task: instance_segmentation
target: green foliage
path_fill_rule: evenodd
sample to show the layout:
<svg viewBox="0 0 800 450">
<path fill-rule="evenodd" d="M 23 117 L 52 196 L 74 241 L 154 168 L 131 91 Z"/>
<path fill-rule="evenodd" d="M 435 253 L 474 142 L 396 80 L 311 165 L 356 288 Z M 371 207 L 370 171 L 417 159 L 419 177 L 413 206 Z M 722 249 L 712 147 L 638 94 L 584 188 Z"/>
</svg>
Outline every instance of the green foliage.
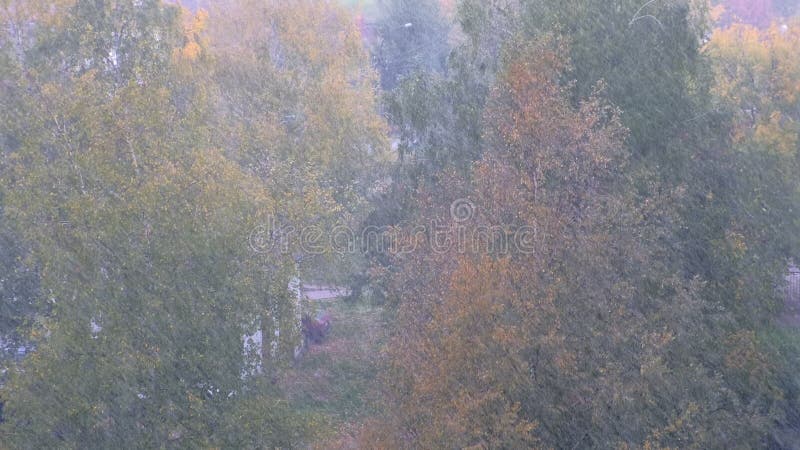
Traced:
<svg viewBox="0 0 800 450">
<path fill-rule="evenodd" d="M 208 52 L 214 63 L 213 80 L 219 87 L 219 145 L 248 172 L 262 178 L 275 198 L 281 198 L 284 206 L 277 213 L 278 226 L 316 226 L 326 238 L 335 227 L 355 227 L 366 215 L 368 197 L 392 160 L 388 150 L 385 121 L 377 115 L 376 75 L 370 65 L 356 25 L 342 8 L 327 3 L 263 2 L 241 1 L 217 4 L 210 12 L 212 19 L 207 34 L 210 41 Z M 358 255 L 345 252 L 337 254 L 326 241 L 320 255 L 302 254 L 301 270 L 316 278 L 321 273 L 339 281 L 361 263 Z M 268 17 L 266 24 L 260 21 L 259 17 Z M 239 28 L 236 34 L 229 33 L 232 28 Z"/>
<path fill-rule="evenodd" d="M 692 96 L 699 87 L 696 81 L 700 68 L 699 44 L 706 31 L 701 11 L 696 10 L 695 2 L 688 0 L 661 2 L 641 2 L 637 0 L 620 0 L 612 2 L 591 0 L 575 0 L 560 3 L 534 1 L 526 2 L 522 20 L 527 33 L 535 34 L 541 30 L 558 32 L 570 39 L 570 59 L 574 67 L 564 75 L 566 79 L 575 81 L 574 95 L 577 100 L 589 94 L 598 79 L 606 82 L 608 98 L 623 110 L 623 121 L 631 131 L 630 144 L 639 152 L 645 154 L 660 154 L 666 151 L 665 147 L 680 134 L 696 113 Z"/>
<path fill-rule="evenodd" d="M 17 234 L 7 228 L 0 236 L 0 273 L 4 274 L 0 282 L 0 336 L 5 340 L 11 338 L 12 340 L 19 339 L 18 333 L 23 325 L 29 324 L 35 315 L 38 309 L 36 301 L 39 286 L 37 269 L 27 259 L 27 249 L 20 240 Z M 7 346 L 10 342 L 4 342 Z"/>
<path fill-rule="evenodd" d="M 382 5 L 371 67 L 357 20 L 334 2 L 219 0 L 191 13 L 173 2 L 104 0 L 0 1 L 0 335 L 31 343 L 33 351 L 0 380 L 4 406 L 0 442 L 9 448 L 248 448 L 352 445 L 358 422 L 368 422 L 359 441 L 366 448 L 632 448 L 797 447 L 800 410 L 797 330 L 781 325 L 783 271 L 799 254 L 800 84 L 797 19 L 762 29 L 738 24 L 709 34 L 706 4 L 698 1 L 582 0 L 461 0 L 450 25 L 451 2 L 391 0 Z M 353 281 L 356 292 L 385 303 L 392 335 L 378 360 L 385 322 L 377 310 L 354 304 L 337 304 L 331 340 L 289 365 L 299 340 L 298 307 L 288 283 L 298 277 Z M 323 238 L 342 226 L 372 232 L 359 254 L 338 253 L 330 239 L 310 250 L 302 229 L 313 226 Z M 242 336 L 258 329 L 265 338 L 261 354 L 242 352 Z M 466 221 L 454 216 L 456 200 L 475 207 Z M 438 231 L 454 245 L 444 249 L 427 240 Z M 384 88 L 383 118 L 377 114 L 379 81 Z M 385 402 L 372 402 L 378 383 L 384 386 Z M 457 241 L 490 230 L 481 240 Z M 395 139 L 397 158 L 387 150 Z"/>
<path fill-rule="evenodd" d="M 319 348 L 315 348 L 289 372 L 285 375 L 284 380 L 291 400 L 298 408 L 323 414 L 332 420 L 332 426 L 362 418 L 375 411 L 371 402 L 376 384 L 377 352 L 382 344 L 385 325 L 381 316 L 382 310 L 373 306 L 353 304 L 338 300 L 320 305 L 332 318 L 332 329 Z"/>
<path fill-rule="evenodd" d="M 50 28 L 40 27 L 37 32 L 42 35 L 28 56 L 30 62 L 38 73 L 45 76 L 80 76 L 92 70 L 97 77 L 117 88 L 132 81 L 145 82 L 169 66 L 172 50 L 182 42 L 177 23 L 179 11 L 176 7 L 165 5 L 160 0 L 145 0 L 136 2 L 116 1 L 97 2 L 77 0 L 65 4 L 63 16 L 54 18 L 59 21 L 57 27 Z M 42 14 L 53 13 L 52 9 Z"/>
<path fill-rule="evenodd" d="M 367 444 L 392 447 L 456 445 L 481 447 L 516 446 L 530 438 L 553 447 L 684 447 L 785 445 L 796 433 L 797 378 L 790 375 L 795 359 L 787 345 L 767 341 L 761 335 L 774 333 L 783 306 L 779 288 L 788 259 L 797 255 L 795 176 L 794 147 L 786 160 L 773 150 L 797 135 L 788 109 L 777 123 L 765 115 L 763 131 L 745 147 L 737 143 L 737 112 L 728 102 L 750 97 L 720 97 L 717 89 L 731 84 L 713 76 L 715 64 L 722 64 L 721 74 L 744 74 L 760 65 L 749 62 L 709 60 L 700 43 L 707 36 L 703 8 L 693 2 L 461 2 L 458 14 L 466 39 L 450 59 L 455 68 L 442 83 L 422 75 L 395 92 L 389 103 L 393 121 L 414 155 L 448 155 L 444 158 L 420 158 L 425 181 L 411 199 L 415 211 L 401 222 L 400 239 L 412 239 L 418 226 L 448 221 L 449 202 L 468 197 L 476 206 L 479 225 L 499 226 L 508 233 L 525 224 L 543 235 L 536 258 L 474 250 L 475 255 L 444 253 L 425 246 L 390 262 L 378 282 L 390 286 L 401 317 L 389 355 L 389 372 L 402 374 L 389 391 L 393 406 L 382 424 L 366 433 Z M 592 166 L 615 122 L 630 133 L 613 139 L 617 155 L 607 155 L 608 166 Z M 480 110 L 459 128 L 452 126 L 449 103 L 443 97 Z M 525 51 L 554 34 L 563 58 L 552 58 L 545 50 Z M 442 153 L 443 144 L 471 134 L 479 137 L 459 153 Z M 790 63 L 765 64 L 776 72 L 754 78 L 756 85 L 793 72 Z M 595 126 L 585 132 L 570 120 L 573 113 Z M 607 99 L 615 108 L 590 108 L 600 99 Z M 775 94 L 756 94 L 751 97 L 767 103 Z M 773 81 L 766 86 L 794 86 L 793 82 Z M 458 78 L 461 61 L 468 77 Z M 771 55 L 788 54 L 781 45 Z M 466 89 L 469 95 L 447 95 Z"/>
<path fill-rule="evenodd" d="M 312 90 L 304 93 L 318 110 L 306 142 L 316 145 L 312 150 L 285 134 L 283 146 L 262 155 L 281 162 L 274 166 L 275 180 L 249 166 L 212 127 L 216 122 L 224 132 L 238 125 L 217 112 L 224 110 L 214 79 L 207 77 L 211 61 L 202 47 L 203 15 L 179 23 L 178 9 L 155 2 L 77 2 L 66 8 L 50 28 L 42 16 L 32 15 L 31 46 L 3 66 L 5 79 L 13 82 L 2 101 L 17 104 L 20 117 L 3 125 L 4 142 L 16 143 L 4 149 L 3 170 L 4 218 L 32 249 L 41 274 L 42 304 L 52 304 L 52 312 L 43 316 L 30 334 L 38 350 L 23 362 L 3 389 L 6 422 L 0 430 L 3 441 L 20 448 L 197 447 L 291 447 L 305 439 L 304 418 L 290 410 L 278 389 L 260 378 L 242 376 L 262 357 L 267 379 L 275 375 L 298 343 L 295 303 L 286 284 L 296 274 L 293 242 L 285 253 L 254 248 L 247 242 L 252 232 L 282 211 L 294 225 L 317 216 L 337 217 L 336 198 L 349 206 L 351 186 L 328 185 L 343 169 L 353 170 L 338 149 L 378 153 L 382 126 L 371 114 L 369 101 L 362 107 L 350 89 L 348 75 L 358 71 L 360 52 L 351 38 L 352 60 L 341 66 L 334 53 L 321 62 L 312 53 L 293 74 L 305 70 L 316 89 L 345 89 L 340 97 L 325 99 Z M 242 337 L 255 322 L 267 337 L 280 330 L 276 355 L 270 357 L 269 341 L 262 355 L 242 356 Z M 280 31 L 297 39 L 297 23 L 286 21 Z M 344 108 L 334 129 L 320 117 L 334 117 L 333 108 Z M 261 124 L 243 137 L 257 136 L 270 128 Z M 370 94 L 368 80 L 354 92 Z M 321 170 L 298 176 L 306 166 Z M 267 94 L 279 92 L 279 85 L 268 87 Z M 292 10 L 284 9 L 284 19 L 292 18 Z"/>
</svg>

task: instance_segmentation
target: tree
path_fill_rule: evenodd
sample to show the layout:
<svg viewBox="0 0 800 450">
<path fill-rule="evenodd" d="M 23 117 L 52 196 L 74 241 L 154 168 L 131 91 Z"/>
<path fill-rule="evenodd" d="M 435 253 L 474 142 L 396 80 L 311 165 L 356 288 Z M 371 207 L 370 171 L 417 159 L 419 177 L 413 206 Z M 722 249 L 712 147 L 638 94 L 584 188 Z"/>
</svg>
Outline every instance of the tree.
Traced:
<svg viewBox="0 0 800 450">
<path fill-rule="evenodd" d="M 750 147 L 750 151 L 767 152 L 783 156 L 785 163 L 791 163 L 798 150 L 798 122 L 800 118 L 795 106 L 800 94 L 796 83 L 800 76 L 800 66 L 798 62 L 798 47 L 800 22 L 796 19 L 784 25 L 775 24 L 766 30 L 760 30 L 752 26 L 737 24 L 725 29 L 716 29 L 707 47 L 707 51 L 714 61 L 714 73 L 716 77 L 715 94 L 725 101 L 735 114 L 734 145 Z"/>
<path fill-rule="evenodd" d="M 214 65 L 212 77 L 219 87 L 219 116 L 220 144 L 245 170 L 262 178 L 276 197 L 283 198 L 285 207 L 279 211 L 277 225 L 283 227 L 295 226 L 297 240 L 301 226 L 315 227 L 323 237 L 331 236 L 336 228 L 354 229 L 367 213 L 366 197 L 375 191 L 376 182 L 382 179 L 392 158 L 388 150 L 386 123 L 377 113 L 376 78 L 355 23 L 343 8 L 327 2 L 276 2 L 236 1 L 217 3 L 210 11 L 211 22 L 207 34 L 210 42 L 208 54 Z M 310 277 L 344 278 L 354 265 L 361 264 L 355 251 L 334 247 L 328 239 L 315 245 L 319 250 L 300 252 L 302 269 L 311 272 Z"/>
<path fill-rule="evenodd" d="M 297 341 L 295 304 L 287 285 L 295 270 L 291 253 L 257 253 L 247 238 L 282 206 L 258 176 L 245 171 L 216 146 L 209 127 L 215 106 L 190 74 L 207 71 L 186 47 L 177 9 L 155 2 L 76 1 L 52 27 L 31 16 L 33 45 L 23 47 L 15 93 L 27 119 L 3 125 L 3 136 L 17 145 L 4 148 L 2 181 L 5 218 L 31 246 L 41 273 L 41 302 L 52 303 L 52 313 L 45 315 L 30 334 L 38 349 L 19 366 L 1 393 L 7 402 L 0 434 L 4 442 L 22 448 L 79 447 L 294 446 L 301 440 L 303 420 L 292 412 L 273 385 L 245 375 L 250 362 L 264 355 L 243 355 L 241 338 L 251 323 L 259 320 L 268 336 L 281 329 L 278 352 L 289 358 Z M 276 370 L 278 358 L 266 370 Z"/>
<path fill-rule="evenodd" d="M 0 281 L 0 337 L 3 347 L 0 351 L 5 350 L 13 344 L 20 341 L 24 333 L 24 326 L 29 325 L 34 319 L 39 309 L 35 300 L 38 295 L 38 273 L 35 266 L 28 259 L 28 248 L 7 225 L 0 238 L 0 265 L 3 275 Z"/>
<path fill-rule="evenodd" d="M 760 30 L 748 25 L 733 25 L 729 28 L 715 31 L 706 49 L 712 61 L 715 78 L 714 93 L 719 108 L 730 113 L 731 119 L 730 150 L 726 153 L 725 166 L 736 175 L 726 181 L 730 194 L 726 197 L 712 199 L 716 208 L 736 212 L 727 229 L 727 239 L 718 241 L 714 248 L 715 266 L 728 269 L 713 271 L 713 293 L 721 298 L 731 299 L 749 320 L 767 319 L 768 325 L 759 325 L 751 338 L 785 374 L 797 371 L 796 359 L 792 357 L 791 342 L 796 341 L 796 332 L 773 326 L 774 318 L 783 313 L 784 301 L 781 288 L 782 276 L 789 259 L 797 259 L 798 243 L 795 231 L 798 221 L 798 150 L 797 83 L 800 77 L 797 67 L 797 22 L 791 21 L 784 26 L 774 25 L 767 29 Z M 788 398 L 797 399 L 797 388 L 788 376 L 782 379 Z M 791 432 L 778 434 L 779 441 L 785 446 L 797 445 L 796 433 Z M 796 429 L 796 421 L 782 423 L 783 430 Z M 788 409 L 790 418 L 797 410 L 795 406 Z"/>
<path fill-rule="evenodd" d="M 620 0 L 612 3 L 593 0 L 576 0 L 558 3 L 534 1 L 525 3 L 524 22 L 528 24 L 525 31 L 532 36 L 538 31 L 555 31 L 571 37 L 570 58 L 573 65 L 564 78 L 575 80 L 575 98 L 579 99 L 591 92 L 592 86 L 599 80 L 604 80 L 608 89 L 608 96 L 623 112 L 623 121 L 631 131 L 629 143 L 640 153 L 653 155 L 658 163 L 665 164 L 678 160 L 677 149 L 670 147 L 697 112 L 693 96 L 702 95 L 703 84 L 697 81 L 702 72 L 699 50 L 699 45 L 706 31 L 700 2 L 686 0 L 667 2 L 641 2 L 637 0 Z"/>
<path fill-rule="evenodd" d="M 387 372 L 392 379 L 386 416 L 364 434 L 365 445 L 405 448 L 451 446 L 478 448 L 533 445 L 569 447 L 704 447 L 716 445 L 762 446 L 774 437 L 792 407 L 792 389 L 780 361 L 773 363 L 754 332 L 737 323 L 736 314 L 712 303 L 700 277 L 688 278 L 675 266 L 668 247 L 679 237 L 684 190 L 668 186 L 655 175 L 635 168 L 635 150 L 625 147 L 626 133 L 619 111 L 603 100 L 602 83 L 593 95 L 574 104 L 572 92 L 559 83 L 568 67 L 568 49 L 556 38 L 511 44 L 485 114 L 488 148 L 467 179 L 454 172 L 419 192 L 419 214 L 399 231 L 393 289 L 399 308 L 399 321 L 389 347 Z M 472 207 L 464 218 L 451 208 L 467 200 Z M 438 224 L 435 230 L 420 231 L 420 224 Z"/>
<path fill-rule="evenodd" d="M 29 257 L 30 247 L 14 229 L 13 225 L 4 217 L 2 196 L 0 199 L 0 274 L 0 324 L 0 339 L 6 348 L 20 341 L 25 334 L 25 325 L 29 325 L 34 318 L 38 310 L 35 300 L 38 294 L 38 274 L 37 267 Z M 0 147 L 5 151 L 11 151 L 19 147 L 18 136 L 24 133 L 26 117 L 24 108 L 20 101 L 19 64 L 24 63 L 21 59 L 21 43 L 25 41 L 24 21 L 19 17 L 24 15 L 25 6 L 31 9 L 31 5 L 8 1 L 0 3 L 0 14 L 7 25 L 1 42 L 11 44 L 0 47 L 0 96 L 2 103 L 0 117 L 5 125 L 0 133 Z"/>
<path fill-rule="evenodd" d="M 376 26 L 379 41 L 374 52 L 376 64 L 381 74 L 381 85 L 386 90 L 391 90 L 405 77 L 416 72 L 441 73 L 445 70 L 449 47 L 448 41 L 449 25 L 442 15 L 438 2 L 430 0 L 388 0 L 382 3 L 381 15 Z"/>
</svg>

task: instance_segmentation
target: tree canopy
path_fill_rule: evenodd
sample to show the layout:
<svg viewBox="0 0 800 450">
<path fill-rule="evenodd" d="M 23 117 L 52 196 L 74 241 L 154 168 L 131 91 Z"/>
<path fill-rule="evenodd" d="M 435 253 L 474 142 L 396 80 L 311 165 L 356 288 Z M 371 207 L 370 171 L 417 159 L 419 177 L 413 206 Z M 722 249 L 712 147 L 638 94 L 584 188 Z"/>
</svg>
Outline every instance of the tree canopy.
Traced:
<svg viewBox="0 0 800 450">
<path fill-rule="evenodd" d="M 792 2 L 592 0 L 388 0 L 377 2 L 263 0 L 175 1 L 149 0 L 0 0 L 0 406 L 0 448 L 797 448 L 800 444 L 800 331 L 788 307 L 787 270 L 800 262 L 800 22 Z M 303 297 L 308 284 L 349 296 L 314 302 Z"/>
</svg>

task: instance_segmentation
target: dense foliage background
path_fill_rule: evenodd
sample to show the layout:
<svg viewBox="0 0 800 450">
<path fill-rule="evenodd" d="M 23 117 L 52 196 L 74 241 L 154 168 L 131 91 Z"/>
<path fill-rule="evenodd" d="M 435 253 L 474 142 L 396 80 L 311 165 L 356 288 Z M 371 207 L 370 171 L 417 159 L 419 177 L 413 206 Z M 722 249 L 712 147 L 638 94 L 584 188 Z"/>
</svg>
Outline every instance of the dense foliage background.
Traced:
<svg viewBox="0 0 800 450">
<path fill-rule="evenodd" d="M 800 256 L 800 21 L 796 1 L 612 0 L 412 0 L 354 1 L 232 0 L 176 2 L 157 0 L 0 0 L 0 406 L 0 448 L 800 448 L 800 320 L 787 305 L 785 272 Z M 298 280 L 348 285 L 352 294 L 336 312 L 342 334 L 320 352 L 297 358 L 302 335 L 295 289 Z M 243 351 L 243 337 L 257 330 L 271 339 L 262 351 Z M 338 380 L 339 394 L 316 395 L 325 373 Z"/>
</svg>

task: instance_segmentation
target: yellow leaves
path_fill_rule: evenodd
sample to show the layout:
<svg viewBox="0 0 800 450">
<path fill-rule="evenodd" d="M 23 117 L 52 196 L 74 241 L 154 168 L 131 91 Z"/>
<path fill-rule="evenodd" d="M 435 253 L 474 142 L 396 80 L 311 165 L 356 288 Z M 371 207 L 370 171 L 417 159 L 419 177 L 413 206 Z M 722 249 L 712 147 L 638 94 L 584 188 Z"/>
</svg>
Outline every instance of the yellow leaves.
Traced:
<svg viewBox="0 0 800 450">
<path fill-rule="evenodd" d="M 734 258 L 738 259 L 744 256 L 748 249 L 744 235 L 740 233 L 735 231 L 730 230 L 726 232 L 726 240 L 729 247 L 733 253 Z"/>
<path fill-rule="evenodd" d="M 264 58 L 275 64 L 300 63 L 307 64 L 312 71 L 326 67 L 359 65 L 366 57 L 355 24 L 345 10 L 332 2 L 309 2 L 281 1 L 263 2 L 248 0 L 235 0 L 226 2 L 215 2 L 210 13 L 209 29 L 213 47 L 226 48 L 226 52 L 260 59 Z M 235 28 L 239 32 L 233 36 L 230 31 Z M 258 55 L 265 50 L 268 55 Z"/>
<path fill-rule="evenodd" d="M 206 47 L 203 35 L 206 29 L 209 15 L 205 9 L 200 9 L 196 14 L 191 15 L 187 9 L 182 9 L 182 14 L 184 19 L 183 32 L 185 44 L 182 48 L 175 49 L 173 57 L 178 60 L 193 61 L 197 60 L 201 55 Z"/>
<path fill-rule="evenodd" d="M 459 447 L 492 448 L 511 443 L 526 447 L 535 441 L 533 434 L 537 424 L 522 417 L 520 405 L 513 400 L 512 394 L 527 382 L 528 371 L 522 352 L 526 327 L 519 292 L 514 285 L 516 271 L 510 258 L 469 257 L 460 258 L 453 272 L 445 276 L 443 298 L 433 307 L 430 325 L 423 334 L 415 334 L 413 339 L 392 345 L 393 353 L 414 373 L 413 402 L 409 415 L 424 411 L 430 419 L 420 432 L 419 445 L 438 447 L 447 444 Z M 425 361 L 418 361 L 411 355 L 424 355 Z"/>
<path fill-rule="evenodd" d="M 749 25 L 736 24 L 726 29 L 717 29 L 704 50 L 713 58 L 716 81 L 713 92 L 737 111 L 737 121 L 734 125 L 734 143 L 741 145 L 754 144 L 757 149 L 775 153 L 792 158 L 797 152 L 798 134 L 796 102 L 800 99 L 800 19 L 794 19 L 785 24 L 775 24 L 765 31 Z"/>
<path fill-rule="evenodd" d="M 790 126 L 792 121 L 788 118 L 784 120 L 781 111 L 773 111 L 767 120 L 756 125 L 754 136 L 754 140 L 756 144 L 765 149 L 779 154 L 783 156 L 792 157 L 797 151 L 798 135 L 796 126 Z"/>
<path fill-rule="evenodd" d="M 351 17 L 333 2 L 317 2 L 232 0 L 212 3 L 208 21 L 209 53 L 216 69 L 215 76 L 224 94 L 221 103 L 223 108 L 232 108 L 234 113 L 223 120 L 234 143 L 229 151 L 245 166 L 263 178 L 266 184 L 282 195 L 281 201 L 295 223 L 350 222 L 358 218 L 346 217 L 345 211 L 358 211 L 354 204 L 363 200 L 360 186 L 369 186 L 373 172 L 369 170 L 382 162 L 381 156 L 388 154 L 386 122 L 377 112 L 377 98 L 374 91 L 375 75 Z"/>
<path fill-rule="evenodd" d="M 191 61 L 197 59 L 200 54 L 202 50 L 199 44 L 194 41 L 189 41 L 180 51 L 180 57 L 187 60 Z"/>
<path fill-rule="evenodd" d="M 662 429 L 654 430 L 649 436 L 643 444 L 643 448 L 647 450 L 664 450 L 672 448 L 663 446 L 658 442 L 666 438 L 670 435 L 678 433 L 687 433 L 686 428 L 689 426 L 691 418 L 699 412 L 699 406 L 695 403 L 691 401 L 687 406 L 683 413 L 672 420 L 672 422 Z"/>
<path fill-rule="evenodd" d="M 201 32 L 205 30 L 206 28 L 209 14 L 206 10 L 201 8 L 195 15 L 193 19 L 191 27 L 190 26 L 189 31 L 196 34 Z"/>
</svg>

